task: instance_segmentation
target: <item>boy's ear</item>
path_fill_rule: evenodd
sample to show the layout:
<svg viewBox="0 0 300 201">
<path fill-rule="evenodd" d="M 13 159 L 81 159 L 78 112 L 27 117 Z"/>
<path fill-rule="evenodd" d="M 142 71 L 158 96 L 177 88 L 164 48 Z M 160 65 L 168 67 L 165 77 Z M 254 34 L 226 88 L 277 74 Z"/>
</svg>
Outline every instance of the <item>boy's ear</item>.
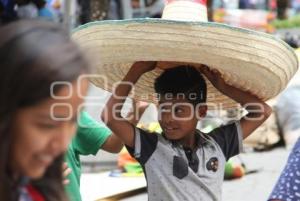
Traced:
<svg viewBox="0 0 300 201">
<path fill-rule="evenodd" d="M 196 112 L 198 112 L 198 116 L 199 118 L 203 118 L 206 117 L 207 111 L 207 105 L 202 105 L 198 107 L 198 111 Z"/>
</svg>

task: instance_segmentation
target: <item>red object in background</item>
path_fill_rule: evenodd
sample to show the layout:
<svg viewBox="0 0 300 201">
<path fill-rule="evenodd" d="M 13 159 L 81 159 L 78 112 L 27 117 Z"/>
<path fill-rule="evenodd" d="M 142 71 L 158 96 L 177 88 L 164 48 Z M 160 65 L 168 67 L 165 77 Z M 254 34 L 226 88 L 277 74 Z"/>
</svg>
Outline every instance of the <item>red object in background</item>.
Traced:
<svg viewBox="0 0 300 201">
<path fill-rule="evenodd" d="M 138 163 L 128 152 L 124 147 L 120 153 L 119 152 L 118 163 L 118 167 L 120 168 L 124 168 L 126 164 L 131 163 Z"/>
<path fill-rule="evenodd" d="M 189 1 L 199 3 L 203 5 L 206 5 L 207 1 L 208 0 L 179 0 L 182 1 Z M 165 3 L 166 5 L 175 1 L 179 1 L 177 0 L 165 0 Z"/>
<path fill-rule="evenodd" d="M 276 10 L 277 8 L 277 1 L 275 0 L 270 0 L 269 3 L 269 8 L 272 10 Z"/>
<path fill-rule="evenodd" d="M 31 197 L 33 201 L 45 201 L 45 199 L 42 194 L 35 189 L 32 185 L 30 185 L 26 187 L 28 191 L 28 192 Z"/>
<path fill-rule="evenodd" d="M 245 175 L 245 171 L 243 167 L 241 166 L 237 166 L 233 168 L 233 178 L 240 178 Z"/>
</svg>

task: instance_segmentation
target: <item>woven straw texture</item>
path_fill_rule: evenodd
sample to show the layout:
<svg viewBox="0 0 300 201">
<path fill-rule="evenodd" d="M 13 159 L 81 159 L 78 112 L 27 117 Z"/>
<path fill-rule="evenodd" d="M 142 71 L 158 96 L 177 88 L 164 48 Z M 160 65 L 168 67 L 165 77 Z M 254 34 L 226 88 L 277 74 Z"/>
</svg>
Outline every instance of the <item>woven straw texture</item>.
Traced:
<svg viewBox="0 0 300 201">
<path fill-rule="evenodd" d="M 73 31 L 72 37 L 83 49 L 89 60 L 94 70 L 95 74 L 100 75 L 91 78 L 92 83 L 99 87 L 111 92 L 115 84 L 123 78 L 132 64 L 136 61 L 171 61 L 204 64 L 212 68 L 219 70 L 227 83 L 255 94 L 263 100 L 267 100 L 274 97 L 281 92 L 298 69 L 298 60 L 294 50 L 282 41 L 270 35 L 250 30 L 232 27 L 223 24 L 204 22 L 186 22 L 157 19 L 133 19 L 135 20 L 112 21 L 93 22 L 82 26 Z M 155 79 L 163 70 L 157 69 L 142 76 L 131 95 L 135 99 L 156 103 L 157 99 L 153 89 L 153 83 Z M 224 109 L 233 108 L 237 106 L 235 102 L 219 92 L 207 80 L 208 86 L 208 104 L 211 109 L 213 104 Z"/>
</svg>

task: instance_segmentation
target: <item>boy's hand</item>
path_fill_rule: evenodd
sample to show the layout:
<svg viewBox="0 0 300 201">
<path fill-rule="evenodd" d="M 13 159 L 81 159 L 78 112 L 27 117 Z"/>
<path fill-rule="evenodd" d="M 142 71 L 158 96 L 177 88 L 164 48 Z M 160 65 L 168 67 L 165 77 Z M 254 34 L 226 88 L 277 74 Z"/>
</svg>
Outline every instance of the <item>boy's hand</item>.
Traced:
<svg viewBox="0 0 300 201">
<path fill-rule="evenodd" d="M 259 126 L 269 117 L 272 112 L 272 108 L 262 101 L 257 96 L 230 85 L 225 82 L 220 72 L 216 70 L 210 70 L 206 65 L 202 65 L 197 69 L 203 74 L 204 74 L 214 87 L 224 94 L 242 105 L 248 112 L 248 114 L 240 120 L 240 123 L 242 130 L 244 140 L 247 137 Z"/>
<path fill-rule="evenodd" d="M 132 65 L 131 70 L 134 70 L 134 72 L 138 72 L 139 74 L 143 74 L 147 72 L 151 71 L 156 68 L 157 62 L 155 61 L 140 61 L 136 62 Z"/>
<path fill-rule="evenodd" d="M 222 92 L 224 92 L 224 88 L 227 84 L 222 77 L 221 73 L 217 70 L 213 69 L 212 71 L 208 66 L 204 65 L 201 65 L 198 69 L 200 73 L 202 73 L 211 83 L 215 88 Z"/>
<path fill-rule="evenodd" d="M 232 86 L 225 82 L 225 81 L 223 78 L 221 72 L 216 69 L 211 69 L 207 66 L 202 64 L 200 67 L 198 67 L 199 72 L 203 74 L 211 83 L 214 87 L 224 94 L 228 96 L 233 93 L 234 93 L 232 89 L 233 89 L 233 86 Z M 256 96 L 256 95 L 251 93 L 250 91 L 244 91 L 244 93 L 248 93 L 249 95 L 257 97 Z M 235 100 L 238 102 L 237 100 L 233 98 Z"/>
</svg>

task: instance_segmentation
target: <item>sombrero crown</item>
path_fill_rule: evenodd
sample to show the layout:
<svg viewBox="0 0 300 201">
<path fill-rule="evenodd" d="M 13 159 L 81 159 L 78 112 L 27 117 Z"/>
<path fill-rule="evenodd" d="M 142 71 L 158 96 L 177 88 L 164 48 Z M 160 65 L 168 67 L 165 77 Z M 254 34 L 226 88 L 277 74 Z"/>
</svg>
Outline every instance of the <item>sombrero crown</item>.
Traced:
<svg viewBox="0 0 300 201">
<path fill-rule="evenodd" d="M 114 84 L 122 79 L 132 64 L 136 61 L 171 61 L 198 64 L 204 64 L 220 71 L 227 83 L 255 94 L 263 100 L 274 97 L 283 90 L 298 68 L 298 61 L 294 50 L 281 40 L 268 34 L 217 23 L 207 22 L 207 12 L 204 0 L 167 0 L 161 20 L 148 18 L 140 19 L 94 22 L 83 25 L 74 30 L 73 37 L 80 45 L 88 57 L 97 75 L 90 79 L 95 85 L 109 91 L 113 90 Z M 142 76 L 135 88 L 133 95 L 136 99 L 145 101 L 156 102 L 156 97 L 153 88 L 154 80 L 163 70 L 157 69 Z M 236 103 L 218 91 L 208 82 L 207 102 L 214 105 L 219 104 L 223 109 L 236 107 Z"/>
</svg>

